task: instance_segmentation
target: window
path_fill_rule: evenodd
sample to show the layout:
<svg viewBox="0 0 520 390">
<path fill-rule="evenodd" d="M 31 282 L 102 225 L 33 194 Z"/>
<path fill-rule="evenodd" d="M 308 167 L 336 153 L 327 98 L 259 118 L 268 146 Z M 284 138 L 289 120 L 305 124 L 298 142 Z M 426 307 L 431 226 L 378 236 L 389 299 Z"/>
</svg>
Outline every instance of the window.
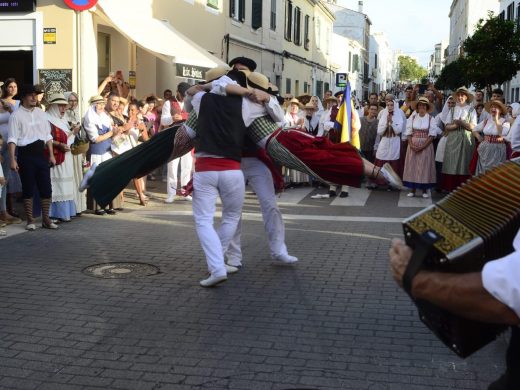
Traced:
<svg viewBox="0 0 520 390">
<path fill-rule="evenodd" d="M 349 52 L 348 61 L 348 71 L 351 72 L 352 70 L 352 54 L 353 53 Z"/>
<path fill-rule="evenodd" d="M 261 27 L 262 27 L 262 0 L 252 0 L 251 13 L 251 24 L 252 28 L 256 30 L 257 29 Z"/>
<path fill-rule="evenodd" d="M 505 11 L 502 11 L 499 15 L 499 19 L 501 20 L 505 20 Z"/>
<path fill-rule="evenodd" d="M 289 41 L 293 40 L 292 39 L 292 24 L 293 10 L 292 1 L 288 0 L 286 4 L 285 13 L 285 39 Z"/>
<path fill-rule="evenodd" d="M 358 72 L 360 71 L 359 56 L 358 54 L 354 54 L 353 56 L 352 67 L 352 71 L 354 72 Z"/>
<path fill-rule="evenodd" d="M 514 2 L 512 2 L 508 5 L 507 10 L 507 20 L 514 20 Z"/>
<path fill-rule="evenodd" d="M 238 21 L 243 23 L 245 20 L 245 0 L 230 0 L 230 17 Z"/>
<path fill-rule="evenodd" d="M 295 80 L 295 96 L 299 96 L 300 94 L 299 80 Z"/>
<path fill-rule="evenodd" d="M 316 96 L 323 96 L 323 81 L 317 81 L 316 84 Z"/>
<path fill-rule="evenodd" d="M 207 0 L 207 6 L 214 9 L 219 9 L 219 0 Z"/>
<path fill-rule="evenodd" d="M 291 80 L 292 79 L 288 78 L 286 80 L 286 93 L 290 94 L 291 92 Z"/>
<path fill-rule="evenodd" d="M 304 26 L 304 48 L 307 50 L 309 50 L 309 45 L 310 41 L 309 36 L 309 29 L 310 17 L 309 15 L 305 15 Z"/>
<path fill-rule="evenodd" d="M 375 57 L 374 62 L 375 63 L 374 68 L 377 68 L 378 66 L 378 57 L 377 53 L 375 53 Z"/>
<path fill-rule="evenodd" d="M 270 20 L 270 26 L 271 30 L 275 31 L 276 29 L 276 6 L 277 0 L 271 0 Z"/>
<path fill-rule="evenodd" d="M 307 93 L 308 93 L 309 86 L 307 82 L 304 82 L 304 94 Z"/>
<path fill-rule="evenodd" d="M 110 55 L 111 49 L 111 42 L 110 35 L 102 32 L 98 32 L 97 37 L 98 66 L 98 71 L 99 83 L 110 74 L 109 73 L 111 70 L 111 59 Z"/>
<path fill-rule="evenodd" d="M 301 11 L 299 7 L 295 7 L 294 12 L 294 31 L 293 40 L 296 45 L 300 46 L 301 44 Z"/>
<path fill-rule="evenodd" d="M 325 82 L 324 85 L 324 91 L 328 91 L 330 90 L 330 86 L 328 82 Z"/>
<path fill-rule="evenodd" d="M 517 24 L 517 28 L 519 28 L 520 26 L 520 2 L 517 7 L 516 20 Z"/>
</svg>

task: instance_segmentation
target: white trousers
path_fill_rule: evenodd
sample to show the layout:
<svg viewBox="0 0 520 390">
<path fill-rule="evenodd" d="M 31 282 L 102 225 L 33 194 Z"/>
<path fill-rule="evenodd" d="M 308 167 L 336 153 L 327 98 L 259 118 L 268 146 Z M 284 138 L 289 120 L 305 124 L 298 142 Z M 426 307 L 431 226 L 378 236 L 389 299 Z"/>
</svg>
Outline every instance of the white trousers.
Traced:
<svg viewBox="0 0 520 390">
<path fill-rule="evenodd" d="M 241 162 L 241 168 L 245 178 L 257 196 L 260 206 L 264 223 L 264 229 L 267 235 L 271 256 L 284 255 L 288 254 L 285 242 L 285 229 L 282 215 L 277 205 L 273 181 L 271 173 L 265 164 L 256 158 L 243 158 Z M 229 265 L 241 265 L 242 256 L 241 249 L 241 223 L 240 223 L 226 253 Z"/>
<path fill-rule="evenodd" d="M 241 215 L 245 192 L 244 177 L 240 170 L 229 170 L 227 171 L 213 171 L 195 172 L 193 179 L 194 188 L 192 205 L 197 234 L 206 257 L 209 272 L 212 276 L 219 277 L 227 274 L 224 261 L 224 254 L 227 250 L 230 242 L 236 231 Z M 217 196 L 220 196 L 222 203 L 222 215 L 220 225 L 217 232 L 213 225 Z"/>
<path fill-rule="evenodd" d="M 193 157 L 191 152 L 171 161 L 167 165 L 167 192 L 168 196 L 172 196 L 176 195 L 177 188 L 178 182 L 178 168 L 180 163 L 180 181 L 181 187 L 186 185 L 190 181 L 191 177 L 192 170 L 193 164 Z"/>
</svg>

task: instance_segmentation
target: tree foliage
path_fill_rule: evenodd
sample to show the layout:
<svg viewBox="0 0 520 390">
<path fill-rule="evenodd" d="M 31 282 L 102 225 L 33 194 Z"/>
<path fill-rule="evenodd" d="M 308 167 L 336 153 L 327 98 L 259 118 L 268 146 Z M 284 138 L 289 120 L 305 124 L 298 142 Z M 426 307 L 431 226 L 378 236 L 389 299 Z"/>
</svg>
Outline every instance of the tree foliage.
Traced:
<svg viewBox="0 0 520 390">
<path fill-rule="evenodd" d="M 464 56 L 464 67 L 469 80 L 479 88 L 486 87 L 489 91 L 492 84 L 501 84 L 511 79 L 520 69 L 520 28 L 516 28 L 514 21 L 503 20 L 496 16 L 490 11 L 487 20 L 480 20 L 473 35 L 465 40 L 463 44 Z"/>
<path fill-rule="evenodd" d="M 442 70 L 435 83 L 435 87 L 440 90 L 454 90 L 462 86 L 472 84 L 468 77 L 467 64 L 465 58 L 461 57 L 445 66 Z"/>
<path fill-rule="evenodd" d="M 417 81 L 421 79 L 426 76 L 428 72 L 425 68 L 420 66 L 417 61 L 409 56 L 398 56 L 399 68 L 399 81 Z"/>
</svg>

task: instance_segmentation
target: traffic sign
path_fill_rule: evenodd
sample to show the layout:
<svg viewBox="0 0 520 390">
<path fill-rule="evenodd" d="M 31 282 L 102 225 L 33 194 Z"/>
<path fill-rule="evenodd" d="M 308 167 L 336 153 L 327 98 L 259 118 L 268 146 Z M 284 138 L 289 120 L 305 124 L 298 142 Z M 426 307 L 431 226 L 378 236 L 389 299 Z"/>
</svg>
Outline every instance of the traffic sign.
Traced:
<svg viewBox="0 0 520 390">
<path fill-rule="evenodd" d="M 99 0 L 64 0 L 64 2 L 68 7 L 77 11 L 82 11 L 87 10 L 95 6 L 98 1 Z"/>
<path fill-rule="evenodd" d="M 347 73 L 336 73 L 336 87 L 345 87 L 347 82 L 348 77 Z"/>
</svg>

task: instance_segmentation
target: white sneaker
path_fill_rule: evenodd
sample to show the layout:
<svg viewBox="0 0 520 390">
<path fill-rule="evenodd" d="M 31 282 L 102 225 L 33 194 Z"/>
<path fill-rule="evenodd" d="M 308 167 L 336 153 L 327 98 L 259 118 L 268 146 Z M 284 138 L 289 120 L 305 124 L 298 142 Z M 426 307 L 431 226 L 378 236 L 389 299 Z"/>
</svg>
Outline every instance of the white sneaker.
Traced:
<svg viewBox="0 0 520 390">
<path fill-rule="evenodd" d="M 427 198 L 429 198 L 429 194 L 428 193 L 424 193 L 423 192 L 422 197 L 426 199 Z"/>
<path fill-rule="evenodd" d="M 175 196 L 173 195 L 168 196 L 165 200 L 164 203 L 166 203 L 170 204 L 174 202 L 175 198 Z"/>
<path fill-rule="evenodd" d="M 97 163 L 93 163 L 90 168 L 85 174 L 81 182 L 79 187 L 79 191 L 82 192 L 86 190 L 90 186 L 88 182 L 92 177 L 94 174 L 97 167 Z"/>
<path fill-rule="evenodd" d="M 388 183 L 390 187 L 401 190 L 403 188 L 403 184 L 400 178 L 397 174 L 392 168 L 389 163 L 385 163 L 381 169 L 380 168 L 380 173 L 381 173 Z"/>
<path fill-rule="evenodd" d="M 26 230 L 31 231 L 35 231 L 36 229 L 36 227 L 34 223 L 30 223 L 32 224 L 27 224 L 26 226 Z"/>
<path fill-rule="evenodd" d="M 183 198 L 188 201 L 192 201 L 192 199 L 193 199 L 191 195 L 188 195 Z"/>
<path fill-rule="evenodd" d="M 410 191 L 407 195 L 407 197 L 411 197 L 409 198 L 414 197 L 415 197 L 415 193 L 411 192 Z"/>
<path fill-rule="evenodd" d="M 239 270 L 240 269 L 236 267 L 228 264 L 225 264 L 225 266 L 227 274 L 233 274 L 238 272 Z"/>
<path fill-rule="evenodd" d="M 207 279 L 201 280 L 199 283 L 201 287 L 212 287 L 217 285 L 223 282 L 227 281 L 227 275 L 220 276 L 216 277 L 217 276 L 210 275 Z"/>
<path fill-rule="evenodd" d="M 280 263 L 287 264 L 292 264 L 298 262 L 298 258 L 294 256 L 292 256 L 288 254 L 279 254 L 281 255 L 277 255 L 273 256 L 273 259 L 278 262 Z"/>
<path fill-rule="evenodd" d="M 229 260 L 229 258 L 226 264 L 233 267 L 237 268 L 241 268 L 242 266 L 242 264 L 240 260 Z"/>
</svg>

